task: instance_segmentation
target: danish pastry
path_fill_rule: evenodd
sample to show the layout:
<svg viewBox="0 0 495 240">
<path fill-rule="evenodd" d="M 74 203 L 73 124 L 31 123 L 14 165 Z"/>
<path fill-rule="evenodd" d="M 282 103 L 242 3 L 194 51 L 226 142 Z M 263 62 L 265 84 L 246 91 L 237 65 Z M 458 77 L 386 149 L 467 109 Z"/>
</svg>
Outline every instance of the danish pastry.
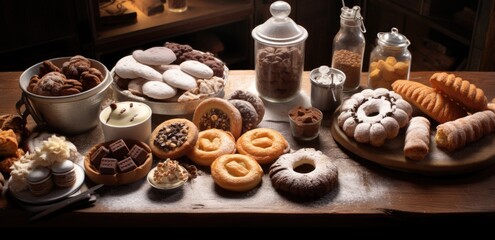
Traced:
<svg viewBox="0 0 495 240">
<path fill-rule="evenodd" d="M 406 131 L 405 140 L 404 151 L 404 155 L 408 158 L 414 160 L 422 160 L 427 155 L 429 151 L 430 137 L 430 124 L 429 120 L 424 117 L 419 116 L 411 118 L 409 125 Z"/>
<path fill-rule="evenodd" d="M 211 165 L 211 175 L 215 183 L 227 190 L 239 192 L 247 191 L 254 188 L 261 182 L 263 171 L 258 162 L 249 156 L 238 154 L 228 154 L 218 157 Z"/>
<path fill-rule="evenodd" d="M 244 133 L 237 141 L 236 146 L 238 152 L 242 154 L 247 155 L 253 158 L 260 164 L 269 164 L 276 160 L 280 156 L 285 153 L 289 151 L 289 145 L 285 138 L 278 132 L 274 130 L 266 128 L 257 128 Z"/>
<path fill-rule="evenodd" d="M 220 129 L 231 132 L 236 139 L 241 135 L 242 125 L 242 118 L 240 113 L 237 108 L 230 103 L 226 100 L 216 97 L 207 99 L 201 102 L 196 108 L 193 115 L 193 122 L 197 127 L 201 131 L 208 129 L 215 128 Z"/>
<path fill-rule="evenodd" d="M 477 112 L 471 115 L 438 125 L 435 137 L 435 141 L 438 147 L 449 151 L 453 151 L 462 148 L 467 144 L 478 140 L 484 136 L 489 134 L 495 131 L 495 113 L 489 110 L 484 110 L 486 111 Z"/>
<path fill-rule="evenodd" d="M 436 73 L 431 76 L 429 80 L 433 87 L 443 92 L 453 99 L 461 104 L 466 107 L 469 112 L 475 112 L 485 110 L 487 106 L 488 100 L 484 93 L 482 89 L 476 87 L 476 85 L 472 84 L 468 81 L 456 76 L 453 74 L 448 74 L 443 72 L 441 73 Z"/>
<path fill-rule="evenodd" d="M 149 144 L 153 155 L 161 159 L 171 158 L 172 159 L 176 159 L 191 151 L 194 147 L 198 138 L 198 129 L 192 122 L 184 118 L 174 118 L 166 121 L 157 126 L 153 131 L 151 135 Z"/>
<path fill-rule="evenodd" d="M 439 92 L 432 88 L 417 82 L 406 80 L 397 80 L 392 85 L 393 90 L 419 109 L 426 114 L 438 122 L 443 123 L 454 120 L 461 117 L 466 116 L 467 113 L 459 106 L 445 97 Z"/>
<path fill-rule="evenodd" d="M 194 147 L 187 155 L 187 157 L 197 164 L 205 166 L 210 166 L 213 161 L 217 158 L 223 155 L 228 154 L 232 154 L 236 152 L 235 140 L 232 134 L 229 132 L 218 129 L 210 129 L 199 132 L 198 139 Z"/>
</svg>

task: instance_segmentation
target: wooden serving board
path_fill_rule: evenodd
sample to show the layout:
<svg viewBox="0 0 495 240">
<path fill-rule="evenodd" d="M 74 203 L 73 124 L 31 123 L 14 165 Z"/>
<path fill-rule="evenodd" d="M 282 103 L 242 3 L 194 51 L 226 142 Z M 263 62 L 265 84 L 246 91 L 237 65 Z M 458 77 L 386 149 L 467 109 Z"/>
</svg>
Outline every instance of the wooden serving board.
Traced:
<svg viewBox="0 0 495 240">
<path fill-rule="evenodd" d="M 341 146 L 355 154 L 363 158 L 389 168 L 409 172 L 418 173 L 426 175 L 442 175 L 463 173 L 479 169 L 495 162 L 495 138 L 493 133 L 484 137 L 478 141 L 467 145 L 463 148 L 453 152 L 448 152 L 441 149 L 437 148 L 434 138 L 436 131 L 432 125 L 430 145 L 430 153 L 421 161 L 416 161 L 405 158 L 403 150 L 405 138 L 405 128 L 401 129 L 400 133 L 395 139 L 389 140 L 381 147 L 374 147 L 370 144 L 358 143 L 352 138 L 347 137 L 345 133 L 338 125 L 337 119 L 340 112 L 338 109 L 334 114 L 331 125 L 331 133 L 335 141 Z"/>
</svg>

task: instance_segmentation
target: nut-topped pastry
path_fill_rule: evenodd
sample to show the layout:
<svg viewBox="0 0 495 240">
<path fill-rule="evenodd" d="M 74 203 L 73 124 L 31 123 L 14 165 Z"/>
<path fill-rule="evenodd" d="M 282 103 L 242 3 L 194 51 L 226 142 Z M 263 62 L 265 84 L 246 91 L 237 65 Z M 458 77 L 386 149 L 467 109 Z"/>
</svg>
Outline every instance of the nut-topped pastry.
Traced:
<svg viewBox="0 0 495 240">
<path fill-rule="evenodd" d="M 184 118 L 177 118 L 168 120 L 162 123 L 154 129 L 151 135 L 149 144 L 154 155 L 159 158 L 163 159 L 170 158 L 175 159 L 184 155 L 193 149 L 198 137 L 198 128 L 190 121 Z"/>
<path fill-rule="evenodd" d="M 219 98 L 211 98 L 205 100 L 199 104 L 196 108 L 193 116 L 193 120 L 194 124 L 198 127 L 200 131 L 213 128 L 221 129 L 232 133 L 236 139 L 241 135 L 242 127 L 242 118 L 239 110 L 226 100 Z"/>
</svg>

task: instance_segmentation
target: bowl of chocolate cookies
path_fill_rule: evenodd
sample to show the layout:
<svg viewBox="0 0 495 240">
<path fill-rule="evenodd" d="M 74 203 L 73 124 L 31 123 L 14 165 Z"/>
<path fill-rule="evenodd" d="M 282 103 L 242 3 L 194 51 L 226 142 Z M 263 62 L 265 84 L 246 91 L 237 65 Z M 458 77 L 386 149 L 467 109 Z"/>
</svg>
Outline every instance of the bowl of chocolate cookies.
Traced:
<svg viewBox="0 0 495 240">
<path fill-rule="evenodd" d="M 107 90 L 111 83 L 108 70 L 101 62 L 79 55 L 69 57 L 63 57 L 46 60 L 36 64 L 24 71 L 20 77 L 19 84 L 22 91 L 22 96 L 19 102 L 16 104 L 17 110 L 23 116 L 31 115 L 39 127 L 47 127 L 52 131 L 69 135 L 81 133 L 89 130 L 95 127 L 99 124 L 98 114 L 100 109 L 100 105 L 108 95 Z"/>
<path fill-rule="evenodd" d="M 198 104 L 206 98 L 217 97 L 223 97 L 225 86 L 227 82 L 228 68 L 222 61 L 210 53 L 196 50 L 188 45 L 168 42 L 163 45 L 142 50 L 135 50 L 131 55 L 125 56 L 118 61 L 110 74 L 113 81 L 112 86 L 114 98 L 119 101 L 136 101 L 146 103 L 152 110 L 154 114 L 169 115 L 183 115 L 192 114 Z"/>
</svg>

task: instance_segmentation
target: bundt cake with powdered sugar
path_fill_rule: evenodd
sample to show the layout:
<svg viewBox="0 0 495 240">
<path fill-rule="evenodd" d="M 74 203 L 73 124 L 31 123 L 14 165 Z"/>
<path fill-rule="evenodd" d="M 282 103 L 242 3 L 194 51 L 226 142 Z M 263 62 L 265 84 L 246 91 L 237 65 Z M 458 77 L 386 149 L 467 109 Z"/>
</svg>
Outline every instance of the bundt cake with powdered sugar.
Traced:
<svg viewBox="0 0 495 240">
<path fill-rule="evenodd" d="M 400 128 L 407 125 L 412 115 L 412 106 L 399 95 L 384 88 L 379 88 L 374 90 L 370 89 L 366 89 L 353 95 L 348 99 L 344 101 L 341 107 L 341 112 L 338 118 L 338 124 L 348 137 L 354 138 L 357 142 L 364 143 L 369 143 L 373 146 L 379 147 L 383 145 L 387 139 L 393 139 L 398 135 Z"/>
</svg>

